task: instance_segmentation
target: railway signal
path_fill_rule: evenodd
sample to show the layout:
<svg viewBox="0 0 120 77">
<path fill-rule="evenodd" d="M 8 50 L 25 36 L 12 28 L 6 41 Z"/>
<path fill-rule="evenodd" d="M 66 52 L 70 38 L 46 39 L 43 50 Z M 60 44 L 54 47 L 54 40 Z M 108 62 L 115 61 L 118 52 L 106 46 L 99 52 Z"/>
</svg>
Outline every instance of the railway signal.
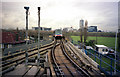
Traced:
<svg viewBox="0 0 120 77">
<path fill-rule="evenodd" d="M 40 64 L 40 50 L 39 52 L 40 46 L 40 7 L 38 7 L 38 52 L 37 63 L 38 67 Z"/>
<path fill-rule="evenodd" d="M 24 7 L 24 8 L 26 11 L 26 46 L 28 43 L 28 17 L 29 7 Z M 26 49 L 25 55 L 26 59 L 25 57 L 25 65 L 27 65 L 28 61 L 28 53 Z"/>
</svg>

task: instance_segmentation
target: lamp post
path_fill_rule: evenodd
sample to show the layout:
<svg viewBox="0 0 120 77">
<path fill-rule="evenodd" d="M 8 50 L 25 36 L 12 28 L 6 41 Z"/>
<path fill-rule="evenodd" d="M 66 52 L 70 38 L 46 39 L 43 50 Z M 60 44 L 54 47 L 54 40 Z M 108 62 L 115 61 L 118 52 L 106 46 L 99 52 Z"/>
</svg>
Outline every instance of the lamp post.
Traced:
<svg viewBox="0 0 120 77">
<path fill-rule="evenodd" d="M 38 7 L 38 52 L 37 63 L 38 67 L 40 64 L 40 50 L 39 52 L 40 46 L 40 7 Z"/>
<path fill-rule="evenodd" d="M 28 17 L 29 7 L 24 7 L 25 10 L 26 8 L 26 46 L 28 43 Z M 26 49 L 25 55 L 26 59 L 25 57 L 25 65 L 27 65 L 28 61 L 28 51 Z"/>
</svg>

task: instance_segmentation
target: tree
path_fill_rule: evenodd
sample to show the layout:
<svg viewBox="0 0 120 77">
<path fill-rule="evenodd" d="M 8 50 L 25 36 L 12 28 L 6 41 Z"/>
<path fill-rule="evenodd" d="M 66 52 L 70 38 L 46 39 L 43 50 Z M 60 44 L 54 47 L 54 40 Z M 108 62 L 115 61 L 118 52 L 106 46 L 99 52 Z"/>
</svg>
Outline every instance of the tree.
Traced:
<svg viewBox="0 0 120 77">
<path fill-rule="evenodd" d="M 94 47 L 95 45 L 95 40 L 89 40 L 88 45 Z"/>
<path fill-rule="evenodd" d="M 83 33 L 81 28 L 80 31 L 80 38 L 82 44 L 82 39 Z"/>
<path fill-rule="evenodd" d="M 86 19 L 85 23 L 84 32 L 84 43 L 86 43 L 87 37 L 87 27 L 88 23 Z"/>
</svg>

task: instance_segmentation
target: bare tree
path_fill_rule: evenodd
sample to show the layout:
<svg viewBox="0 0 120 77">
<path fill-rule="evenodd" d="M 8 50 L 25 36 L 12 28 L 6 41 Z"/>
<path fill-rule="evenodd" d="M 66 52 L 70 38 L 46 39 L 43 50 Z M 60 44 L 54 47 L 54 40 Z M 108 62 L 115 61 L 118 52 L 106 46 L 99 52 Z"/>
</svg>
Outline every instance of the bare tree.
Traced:
<svg viewBox="0 0 120 77">
<path fill-rule="evenodd" d="M 84 32 L 84 43 L 86 43 L 87 37 L 87 26 L 88 28 L 87 24 L 88 26 L 88 21 L 86 19 L 85 23 Z"/>
</svg>

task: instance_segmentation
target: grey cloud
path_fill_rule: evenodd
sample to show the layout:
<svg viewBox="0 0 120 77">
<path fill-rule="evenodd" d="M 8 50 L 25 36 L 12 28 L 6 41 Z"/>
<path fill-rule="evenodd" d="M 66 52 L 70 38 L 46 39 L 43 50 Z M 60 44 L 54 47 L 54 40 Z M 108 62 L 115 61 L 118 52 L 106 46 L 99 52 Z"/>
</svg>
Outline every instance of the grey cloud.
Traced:
<svg viewBox="0 0 120 77">
<path fill-rule="evenodd" d="M 114 31 L 117 25 L 117 7 L 116 2 L 82 2 L 82 3 L 78 1 L 65 2 L 59 3 L 62 1 L 55 1 L 55 3 L 54 0 L 52 1 L 45 2 L 45 5 L 43 6 L 41 11 L 46 14 L 46 15 L 45 19 L 44 16 L 41 16 L 41 22 L 42 26 L 49 26 L 53 28 L 57 28 L 56 26 L 60 25 L 59 26 L 59 27 L 76 26 L 74 27 L 79 28 L 79 20 L 80 20 L 82 16 L 78 15 L 82 12 L 79 11 L 82 10 L 88 11 L 88 13 L 91 12 L 97 15 L 97 17 L 93 17 L 95 21 L 93 22 L 88 21 L 89 24 L 92 25 L 97 24 L 99 28 L 103 29 L 104 30 L 108 29 L 110 31 L 114 24 L 115 25 L 114 29 L 113 29 Z M 5 28 L 9 27 L 12 28 L 16 27 L 25 28 L 25 12 L 24 7 L 23 9 L 25 3 L 19 2 L 6 2 L 2 4 L 3 15 L 3 27 Z M 58 6 L 63 7 L 63 9 L 67 8 L 65 12 L 61 8 L 61 14 L 68 14 L 70 15 L 65 15 L 65 17 L 60 16 L 53 12 L 55 12 L 55 9 L 52 13 L 51 10 Z M 30 29 L 33 26 L 37 26 L 37 19 L 29 18 L 29 23 Z M 53 13 L 57 15 L 56 16 L 61 18 L 62 20 L 52 18 L 52 16 L 51 14 Z M 73 8 L 69 11 L 67 11 L 67 9 L 71 8 L 71 7 Z M 48 14 L 51 15 L 51 16 L 47 17 Z M 108 28 L 103 28 L 105 27 L 110 27 Z M 29 10 L 32 11 L 32 10 L 33 9 Z M 92 19 L 92 16 L 91 17 Z M 114 22 L 111 22 L 112 21 Z"/>
</svg>

